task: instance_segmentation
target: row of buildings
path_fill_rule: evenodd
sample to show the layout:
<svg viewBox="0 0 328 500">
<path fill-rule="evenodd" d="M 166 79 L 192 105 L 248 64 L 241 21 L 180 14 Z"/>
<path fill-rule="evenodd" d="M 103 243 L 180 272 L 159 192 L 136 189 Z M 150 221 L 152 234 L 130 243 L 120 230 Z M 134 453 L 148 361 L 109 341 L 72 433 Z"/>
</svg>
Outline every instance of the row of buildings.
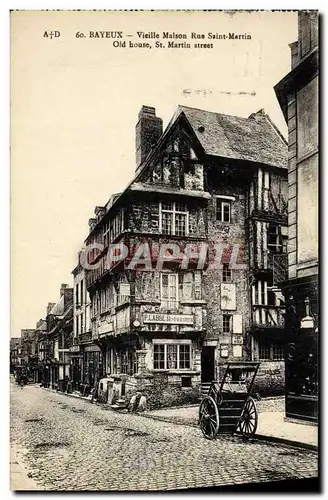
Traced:
<svg viewBox="0 0 328 500">
<path fill-rule="evenodd" d="M 316 88 L 312 80 L 307 91 L 296 89 L 293 78 L 287 76 L 275 89 L 289 127 L 289 145 L 263 109 L 244 118 L 180 106 L 165 129 L 153 106 L 141 106 L 136 125 L 136 164 L 134 177 L 123 192 L 112 195 L 106 203 L 95 207 L 94 214 L 89 220 L 89 230 L 73 271 L 73 288 L 62 284 L 58 304 L 48 304 L 46 316 L 27 335 L 31 346 L 36 345 L 37 357 L 35 376 L 43 384 L 63 390 L 79 390 L 86 395 L 100 378 L 107 377 L 118 399 L 128 399 L 137 392 L 145 394 L 150 404 L 176 404 L 198 398 L 200 388 L 219 378 L 223 367 L 228 361 L 261 360 L 256 389 L 260 394 L 276 394 L 284 391 L 284 355 L 290 334 L 301 327 L 301 318 L 310 317 L 313 331 L 317 325 L 317 296 L 311 284 L 317 275 L 317 235 L 316 206 L 317 158 L 309 148 L 306 127 L 316 121 L 313 110 Z M 313 26 L 317 20 L 312 14 L 300 13 L 300 43 L 291 47 L 294 74 L 317 45 Z M 298 294 L 297 285 L 305 280 L 308 287 Z M 311 35 L 309 47 L 303 40 L 309 27 Z M 312 146 L 317 148 L 315 130 L 311 129 Z M 310 75 L 304 69 L 299 71 L 303 77 Z M 285 316 L 292 330 L 286 331 Z M 308 144 L 302 152 L 302 143 Z"/>
</svg>

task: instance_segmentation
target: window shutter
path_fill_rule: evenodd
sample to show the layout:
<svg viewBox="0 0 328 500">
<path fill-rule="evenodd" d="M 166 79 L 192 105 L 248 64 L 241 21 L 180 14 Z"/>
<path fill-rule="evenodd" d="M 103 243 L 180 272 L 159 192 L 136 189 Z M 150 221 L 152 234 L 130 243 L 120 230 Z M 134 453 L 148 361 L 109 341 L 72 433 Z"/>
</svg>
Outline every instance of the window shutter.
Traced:
<svg viewBox="0 0 328 500">
<path fill-rule="evenodd" d="M 120 283 L 119 286 L 119 295 L 121 296 L 125 296 L 129 297 L 130 295 L 130 284 L 128 283 Z"/>
<path fill-rule="evenodd" d="M 184 300 L 188 300 L 192 299 L 192 290 L 193 280 L 193 276 L 191 272 L 186 272 L 188 273 L 184 273 L 183 278 L 183 298 Z"/>
<path fill-rule="evenodd" d="M 239 314 L 235 314 L 234 316 L 233 314 L 233 333 L 238 333 L 242 334 L 243 332 L 243 326 L 242 319 L 243 321 L 243 316 Z"/>
</svg>

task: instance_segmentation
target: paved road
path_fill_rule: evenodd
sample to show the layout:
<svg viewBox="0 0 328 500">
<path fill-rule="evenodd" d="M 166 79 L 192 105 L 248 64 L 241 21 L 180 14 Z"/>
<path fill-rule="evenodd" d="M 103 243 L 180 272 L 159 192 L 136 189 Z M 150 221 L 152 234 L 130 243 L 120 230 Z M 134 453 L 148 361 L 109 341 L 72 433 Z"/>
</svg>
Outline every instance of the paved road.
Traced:
<svg viewBox="0 0 328 500">
<path fill-rule="evenodd" d="M 119 414 L 96 405 L 34 386 L 21 388 L 11 385 L 11 437 L 13 446 L 32 481 L 42 490 L 166 490 L 218 486 L 289 479 L 317 477 L 317 460 L 316 453 L 280 445 L 260 442 L 245 443 L 238 437 L 221 437 L 214 441 L 205 440 L 197 428 L 161 422 L 137 415 Z"/>
</svg>

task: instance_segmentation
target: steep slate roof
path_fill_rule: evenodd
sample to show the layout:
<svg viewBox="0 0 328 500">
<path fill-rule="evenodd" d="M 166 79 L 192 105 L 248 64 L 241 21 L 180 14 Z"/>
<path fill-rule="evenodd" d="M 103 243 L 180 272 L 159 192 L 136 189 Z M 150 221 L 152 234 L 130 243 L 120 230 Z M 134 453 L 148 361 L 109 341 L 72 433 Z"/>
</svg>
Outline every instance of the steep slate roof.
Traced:
<svg viewBox="0 0 328 500">
<path fill-rule="evenodd" d="M 62 316 L 64 313 L 64 295 L 62 295 L 59 301 L 53 308 L 50 312 L 49 314 L 58 316 Z"/>
<path fill-rule="evenodd" d="M 37 327 L 36 328 L 37 331 L 46 331 L 47 329 L 47 325 L 46 320 L 42 320 L 42 324 L 41 322 L 40 325 Z"/>
<path fill-rule="evenodd" d="M 222 114 L 179 105 L 174 118 L 183 113 L 191 126 L 204 150 L 206 154 L 228 158 L 244 160 L 262 163 L 273 166 L 287 168 L 287 144 L 283 137 L 271 120 L 262 110 L 252 114 L 247 118 Z"/>
<path fill-rule="evenodd" d="M 179 116 L 183 114 L 189 123 L 204 150 L 205 154 L 226 158 L 255 162 L 286 169 L 288 168 L 288 146 L 285 139 L 266 113 L 262 109 L 246 118 L 223 114 L 179 105 L 157 143 L 152 149 L 125 189 L 121 193 L 113 194 L 106 204 L 106 212 L 110 210 L 123 195 L 135 185 L 153 154 L 161 148 L 164 141 Z M 85 240 L 86 243 L 97 227 L 96 225 Z M 199 131 L 199 127 L 204 127 L 204 131 Z"/>
</svg>

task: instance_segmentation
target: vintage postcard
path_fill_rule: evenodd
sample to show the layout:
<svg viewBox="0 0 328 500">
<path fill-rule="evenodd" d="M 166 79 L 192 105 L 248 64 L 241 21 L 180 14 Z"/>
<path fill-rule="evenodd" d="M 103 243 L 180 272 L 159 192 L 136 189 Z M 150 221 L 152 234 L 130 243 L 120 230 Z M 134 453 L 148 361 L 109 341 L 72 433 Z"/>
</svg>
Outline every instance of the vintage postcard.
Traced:
<svg viewBox="0 0 328 500">
<path fill-rule="evenodd" d="M 152 492 L 187 491 L 319 491 L 318 458 L 318 365 L 319 319 L 318 296 L 318 145 L 319 11 L 279 11 L 20 11 L 11 11 L 11 301 L 10 370 L 11 490 Z"/>
</svg>

